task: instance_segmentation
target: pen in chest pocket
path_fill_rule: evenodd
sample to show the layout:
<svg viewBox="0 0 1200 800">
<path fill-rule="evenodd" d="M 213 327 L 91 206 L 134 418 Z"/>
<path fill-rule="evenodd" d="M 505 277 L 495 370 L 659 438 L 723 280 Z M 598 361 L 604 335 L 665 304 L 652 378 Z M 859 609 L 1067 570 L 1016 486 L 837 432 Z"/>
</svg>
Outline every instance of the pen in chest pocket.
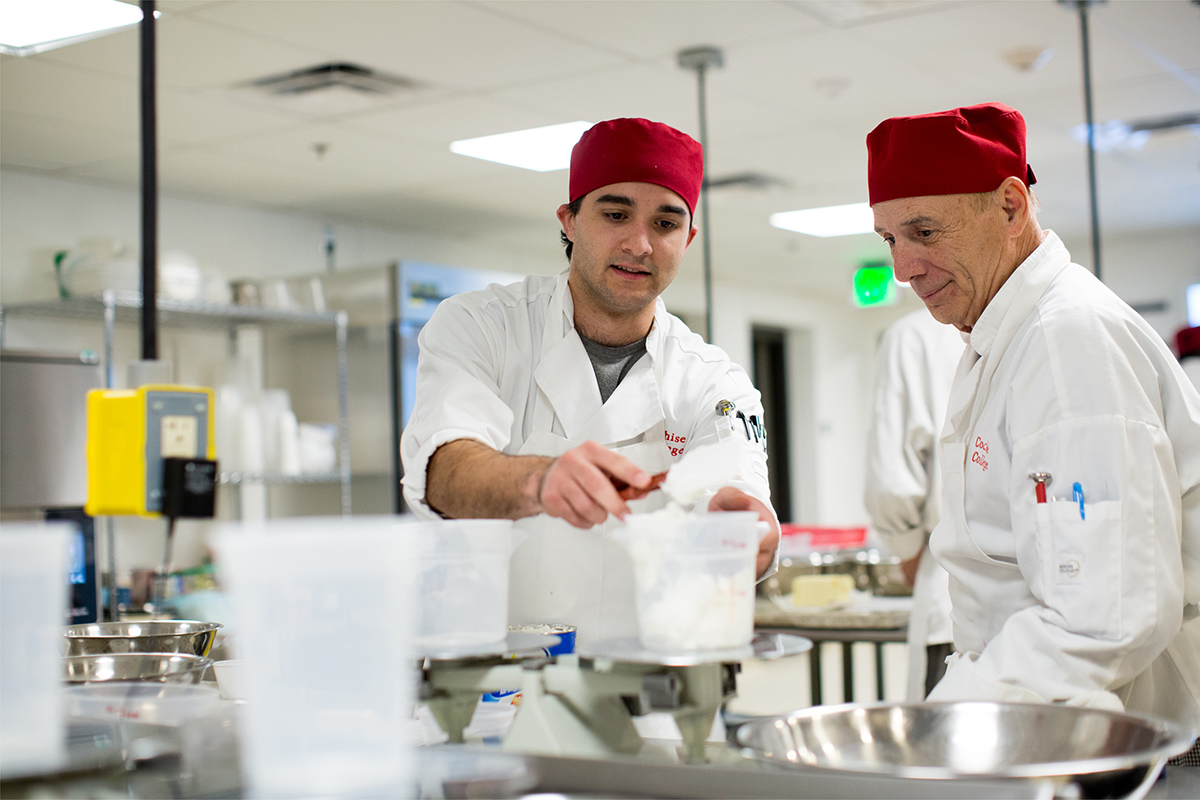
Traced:
<svg viewBox="0 0 1200 800">
<path fill-rule="evenodd" d="M 1036 503 L 1047 503 L 1046 486 L 1053 481 L 1051 474 L 1047 472 L 1036 472 L 1030 474 L 1029 478 L 1035 482 L 1035 495 Z"/>
</svg>

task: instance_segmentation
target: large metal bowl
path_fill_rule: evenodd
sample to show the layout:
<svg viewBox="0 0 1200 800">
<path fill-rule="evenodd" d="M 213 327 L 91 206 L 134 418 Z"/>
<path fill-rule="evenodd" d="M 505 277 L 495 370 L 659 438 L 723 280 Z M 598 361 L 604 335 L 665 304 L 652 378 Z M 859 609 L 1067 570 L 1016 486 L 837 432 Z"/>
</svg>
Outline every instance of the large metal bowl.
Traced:
<svg viewBox="0 0 1200 800">
<path fill-rule="evenodd" d="M 67 656 L 63 658 L 66 681 L 70 683 L 83 683 L 117 681 L 128 681 L 193 684 L 199 683 L 205 671 L 212 663 L 211 659 L 189 654 L 126 653 L 120 654 L 86 655 Z"/>
<path fill-rule="evenodd" d="M 88 655 L 122 653 L 182 653 L 199 656 L 207 656 L 219 629 L 223 627 L 220 623 L 182 620 L 156 620 L 112 622 L 76 625 L 65 627 L 66 655 Z"/>
<path fill-rule="evenodd" d="M 1167 758 L 1188 750 L 1196 734 L 1184 726 L 1150 717 L 1068 706 L 979 702 L 944 703 L 820 706 L 745 723 L 737 731 L 736 740 L 759 758 L 793 765 L 916 778 L 952 779 L 970 777 L 1011 778 L 1051 778 L 1079 784 L 1084 796 L 1126 796 L 1131 789 L 1152 780 Z"/>
</svg>

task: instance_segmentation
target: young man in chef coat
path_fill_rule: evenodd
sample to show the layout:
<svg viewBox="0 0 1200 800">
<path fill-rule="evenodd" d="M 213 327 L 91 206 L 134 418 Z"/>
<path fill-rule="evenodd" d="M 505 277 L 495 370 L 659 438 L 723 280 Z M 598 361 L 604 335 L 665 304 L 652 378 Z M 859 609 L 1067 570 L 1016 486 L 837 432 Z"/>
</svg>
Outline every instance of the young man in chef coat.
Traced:
<svg viewBox="0 0 1200 800">
<path fill-rule="evenodd" d="M 1058 236 L 1038 226 L 1022 115 L 1002 104 L 988 104 L 884 121 L 867 136 L 869 189 L 876 230 L 893 251 L 895 277 L 911 286 L 938 321 L 957 327 L 967 344 L 954 379 L 941 444 L 945 509 L 929 545 L 950 576 L 955 652 L 930 701 L 969 699 L 1066 704 L 1150 713 L 1200 728 L 1200 396 L 1155 330 L 1087 270 L 1075 264 Z"/>
<path fill-rule="evenodd" d="M 771 528 L 762 538 L 756 567 L 761 579 L 774 569 L 779 527 L 770 504 L 760 397 L 741 368 L 667 312 L 659 296 L 676 276 L 682 257 L 697 232 L 692 220 L 703 176 L 701 146 L 690 137 L 668 126 L 641 119 L 614 119 L 589 128 L 572 151 L 568 203 L 557 209 L 570 267 L 556 277 L 531 276 L 516 284 L 462 294 L 443 301 L 421 332 L 415 407 L 401 439 L 405 499 L 416 515 L 427 517 L 518 519 L 518 544 L 511 569 L 510 620 L 515 623 L 564 623 L 576 626 L 578 644 L 637 635 L 632 572 L 627 554 L 603 536 L 603 526 L 632 512 L 662 507 L 662 492 L 646 492 L 652 474 L 665 471 L 686 452 L 724 440 L 736 441 L 737 478 L 707 491 L 695 506 L 711 511 L 754 510 Z M 626 502 L 616 485 L 628 485 L 636 499 Z"/>
</svg>

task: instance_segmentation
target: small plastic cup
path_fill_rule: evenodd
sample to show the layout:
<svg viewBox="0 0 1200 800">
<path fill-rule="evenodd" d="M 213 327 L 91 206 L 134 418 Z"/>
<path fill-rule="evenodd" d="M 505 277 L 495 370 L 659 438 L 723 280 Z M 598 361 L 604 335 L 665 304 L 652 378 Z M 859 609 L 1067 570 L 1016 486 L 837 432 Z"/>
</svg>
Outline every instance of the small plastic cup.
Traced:
<svg viewBox="0 0 1200 800">
<path fill-rule="evenodd" d="M 658 512 L 631 515 L 611 535 L 629 551 L 634 569 L 639 636 L 642 646 L 653 651 L 681 653 L 748 647 L 753 635 L 756 562 L 758 547 L 758 516 L 752 512 L 723 512 L 691 515 L 670 507 Z"/>
<path fill-rule="evenodd" d="M 245 693 L 243 671 L 243 661 L 239 659 L 220 660 L 213 664 L 213 668 L 220 695 L 223 699 L 236 700 L 245 699 Z"/>
<path fill-rule="evenodd" d="M 364 797 L 407 796 L 413 789 L 411 745 L 404 724 L 412 709 L 413 663 L 409 647 L 415 605 L 412 598 L 413 554 L 402 525 L 393 517 L 290 519 L 222 526 L 212 538 L 222 582 L 227 590 L 238 636 L 236 646 L 245 698 L 239 725 L 244 779 L 255 797 Z"/>
</svg>

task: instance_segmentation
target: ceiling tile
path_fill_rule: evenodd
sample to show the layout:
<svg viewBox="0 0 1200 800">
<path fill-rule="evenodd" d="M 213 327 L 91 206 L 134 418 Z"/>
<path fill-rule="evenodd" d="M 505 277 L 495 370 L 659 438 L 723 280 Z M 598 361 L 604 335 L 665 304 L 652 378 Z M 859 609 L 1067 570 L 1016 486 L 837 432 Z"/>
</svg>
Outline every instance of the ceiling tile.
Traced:
<svg viewBox="0 0 1200 800">
<path fill-rule="evenodd" d="M 50 61 L 39 54 L 22 58 L 6 57 L 0 64 L 0 109 L 6 115 L 11 111 L 117 131 L 137 133 L 139 101 L 136 84 Z"/>
<path fill-rule="evenodd" d="M 186 88 L 222 87 L 304 67 L 327 60 L 328 51 L 290 45 L 270 36 L 259 36 L 212 23 L 203 18 L 184 15 L 165 15 L 156 26 L 156 52 L 158 85 Z M 134 81 L 139 76 L 139 37 L 136 28 L 47 52 L 42 58 Z M 248 4 L 268 7 L 272 16 L 284 16 L 290 1 L 282 2 L 258 2 Z M 218 4 L 214 8 L 223 8 L 227 4 Z"/>
<path fill-rule="evenodd" d="M 374 190 L 386 188 L 401 189 L 479 173 L 482 165 L 493 168 L 502 167 L 455 155 L 446 147 L 435 147 L 387 136 L 350 129 L 343 125 L 324 124 L 297 126 L 287 130 L 243 138 L 205 149 L 235 158 L 279 165 L 313 180 L 324 180 L 341 189 L 346 186 L 357 186 Z M 317 152 L 317 145 L 326 145 L 323 154 Z"/>
<path fill-rule="evenodd" d="M 463 4 L 433 0 L 414 0 L 410 2 L 366 2 L 343 0 L 339 2 L 294 3 L 290 4 L 259 2 L 229 4 L 199 11 L 194 16 L 261 39 L 319 51 L 333 59 L 351 61 L 437 86 L 463 88 L 481 88 L 533 81 L 586 69 L 612 66 L 615 57 L 561 36 Z"/>
<path fill-rule="evenodd" d="M 681 3 L 676 0 L 578 0 L 572 3 L 553 0 L 509 0 L 505 2 L 474 2 L 470 4 L 499 16 L 522 20 L 528 24 L 617 53 L 633 61 L 655 60 L 665 55 L 673 57 L 679 50 L 699 46 L 713 46 L 724 49 L 767 41 L 801 32 L 826 29 L 822 23 L 785 2 L 715 2 Z"/>
<path fill-rule="evenodd" d="M 139 150 L 136 136 L 106 128 L 19 112 L 6 110 L 0 117 L 0 161 L 6 165 L 52 170 L 56 170 L 120 155 L 135 155 Z"/>
</svg>

